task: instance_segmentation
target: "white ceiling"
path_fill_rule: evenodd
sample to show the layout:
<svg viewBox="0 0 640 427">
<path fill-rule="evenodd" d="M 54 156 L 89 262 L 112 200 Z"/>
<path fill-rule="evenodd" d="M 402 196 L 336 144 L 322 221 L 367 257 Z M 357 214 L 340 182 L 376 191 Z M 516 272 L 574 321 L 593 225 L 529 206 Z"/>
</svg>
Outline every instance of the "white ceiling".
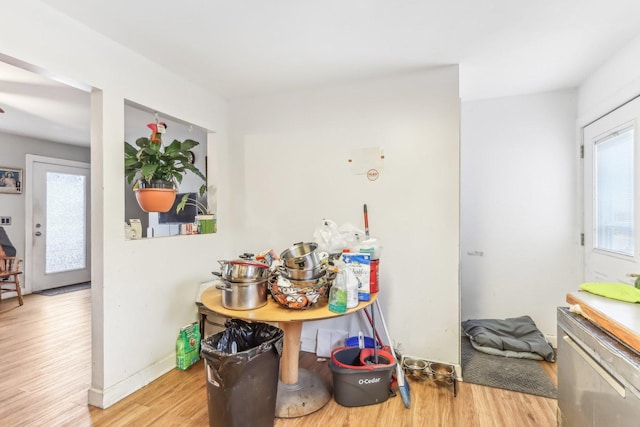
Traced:
<svg viewBox="0 0 640 427">
<path fill-rule="evenodd" d="M 46 77 L 0 61 L 0 107 L 6 112 L 0 115 L 0 132 L 21 135 L 58 142 L 85 146 L 89 146 L 90 104 L 89 93 L 71 87 Z"/>
<path fill-rule="evenodd" d="M 415 71 L 442 65 L 461 64 L 461 97 L 465 100 L 533 93 L 575 87 L 600 64 L 640 33 L 640 0 L 634 0 L 421 0 L 192 0 L 185 2 L 112 0 L 108 2 L 89 2 L 85 0 L 41 0 L 63 13 L 173 71 L 227 98 L 296 90 Z M 15 96 L 23 95 L 19 89 L 44 88 L 52 100 L 63 91 L 38 85 L 5 85 L 5 75 L 0 73 L 0 106 L 8 111 L 0 119 L 8 120 L 10 107 L 5 89 Z M 32 106 L 20 107 L 26 112 L 39 116 L 36 90 Z M 41 120 L 63 124 L 58 118 L 43 115 Z M 62 111 L 63 97 L 51 112 Z"/>
</svg>

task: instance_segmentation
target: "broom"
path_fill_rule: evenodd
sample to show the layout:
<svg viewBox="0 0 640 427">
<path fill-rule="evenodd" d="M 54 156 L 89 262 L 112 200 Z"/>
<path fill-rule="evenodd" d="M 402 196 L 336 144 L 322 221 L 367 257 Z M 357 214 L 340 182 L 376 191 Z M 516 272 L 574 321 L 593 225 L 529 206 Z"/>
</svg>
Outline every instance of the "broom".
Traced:
<svg viewBox="0 0 640 427">
<path fill-rule="evenodd" d="M 396 359 L 396 375 L 398 384 L 398 388 L 404 405 L 406 408 L 410 408 L 411 399 L 410 398 L 410 392 L 409 385 L 406 379 L 396 352 L 393 347 L 391 338 L 389 334 L 387 326 L 381 309 L 378 300 L 373 303 L 377 308 L 380 315 L 381 320 L 385 334 L 390 345 L 392 351 Z"/>
<path fill-rule="evenodd" d="M 399 361 L 398 356 L 393 347 L 391 338 L 389 334 L 383 314 L 377 299 L 374 303 L 377 307 L 383 326 L 386 335 L 389 343 L 389 346 L 396 360 L 396 374 L 399 390 L 405 407 L 410 409 L 410 393 L 409 386 Z M 364 204 L 363 209 L 366 239 L 369 239 L 368 208 L 366 204 Z M 373 325 L 373 318 L 368 319 L 372 324 L 375 334 L 375 328 Z M 369 317 L 367 313 L 365 308 L 365 314 Z M 373 310 L 372 315 L 373 317 Z M 375 345 L 375 338 L 374 343 Z"/>
</svg>

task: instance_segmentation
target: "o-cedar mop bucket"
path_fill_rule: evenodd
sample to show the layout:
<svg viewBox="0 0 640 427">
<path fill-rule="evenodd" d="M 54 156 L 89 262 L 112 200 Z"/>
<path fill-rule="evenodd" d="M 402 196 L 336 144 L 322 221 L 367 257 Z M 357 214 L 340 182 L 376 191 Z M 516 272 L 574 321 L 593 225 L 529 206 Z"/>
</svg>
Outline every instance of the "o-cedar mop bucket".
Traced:
<svg viewBox="0 0 640 427">
<path fill-rule="evenodd" d="M 388 398 L 392 372 L 395 370 L 396 362 L 395 358 L 391 353 L 384 350 L 377 350 L 378 363 L 375 363 L 374 350 L 369 348 L 361 349 L 357 347 L 341 347 L 333 349 L 329 365 L 333 375 L 334 397 L 337 403 L 347 407 L 364 406 L 385 402 Z"/>
</svg>

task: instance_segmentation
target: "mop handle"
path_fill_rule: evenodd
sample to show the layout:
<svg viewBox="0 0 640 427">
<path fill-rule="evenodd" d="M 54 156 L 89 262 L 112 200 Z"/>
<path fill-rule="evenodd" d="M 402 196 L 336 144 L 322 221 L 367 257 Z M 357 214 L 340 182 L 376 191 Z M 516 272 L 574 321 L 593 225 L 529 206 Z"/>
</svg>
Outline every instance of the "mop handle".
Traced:
<svg viewBox="0 0 640 427">
<path fill-rule="evenodd" d="M 392 354 L 393 354 L 396 359 L 397 365 L 396 363 L 397 373 L 397 379 L 399 387 L 404 387 L 404 375 L 400 366 L 397 359 L 397 355 L 393 346 L 393 344 L 390 336 L 388 330 L 385 319 L 377 299 L 373 304 L 377 307 L 386 336 L 389 341 Z"/>
<path fill-rule="evenodd" d="M 362 311 L 364 312 L 368 320 L 370 325 L 372 326 L 375 337 L 380 344 L 381 345 L 383 345 L 383 342 L 377 330 L 374 328 L 371 316 L 369 314 L 366 309 L 365 307 Z M 373 314 L 373 308 L 371 308 L 372 312 Z"/>
<path fill-rule="evenodd" d="M 365 233 L 366 239 L 369 239 L 369 233 L 368 214 L 367 206 L 368 205 L 364 204 L 363 209 L 364 217 Z"/>
</svg>

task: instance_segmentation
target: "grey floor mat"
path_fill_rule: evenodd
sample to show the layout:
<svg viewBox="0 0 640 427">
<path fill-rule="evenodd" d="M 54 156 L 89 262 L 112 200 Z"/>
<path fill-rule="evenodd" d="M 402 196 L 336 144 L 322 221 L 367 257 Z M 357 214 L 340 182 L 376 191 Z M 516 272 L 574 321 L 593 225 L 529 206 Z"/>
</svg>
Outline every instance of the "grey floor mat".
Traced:
<svg viewBox="0 0 640 427">
<path fill-rule="evenodd" d="M 557 390 L 539 363 L 533 360 L 511 358 L 486 354 L 478 351 L 472 347 L 468 337 L 462 337 L 462 373 L 463 381 L 476 384 L 557 399 Z"/>
</svg>

